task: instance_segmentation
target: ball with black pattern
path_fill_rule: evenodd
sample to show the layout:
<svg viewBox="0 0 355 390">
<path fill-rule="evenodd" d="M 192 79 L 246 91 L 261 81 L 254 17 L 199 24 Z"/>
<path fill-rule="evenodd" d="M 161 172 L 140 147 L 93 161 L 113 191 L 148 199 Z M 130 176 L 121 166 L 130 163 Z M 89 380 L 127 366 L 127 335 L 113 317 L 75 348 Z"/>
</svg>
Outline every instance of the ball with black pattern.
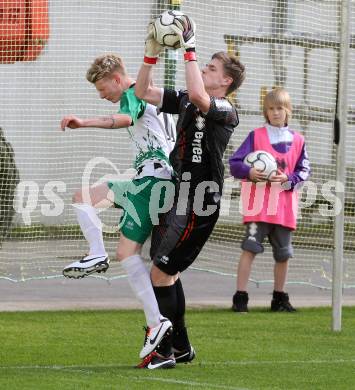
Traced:
<svg viewBox="0 0 355 390">
<path fill-rule="evenodd" d="M 174 32 L 171 26 L 175 25 L 181 29 L 184 30 L 186 22 L 185 16 L 182 12 L 174 10 L 168 10 L 159 15 L 153 24 L 154 30 L 154 37 L 157 42 L 163 46 L 169 49 L 177 49 L 181 47 L 179 36 Z"/>
<path fill-rule="evenodd" d="M 270 179 L 273 175 L 277 173 L 277 164 L 276 160 L 273 155 L 265 151 L 261 150 L 257 150 L 248 154 L 244 159 L 243 163 L 249 166 L 255 168 L 263 173 L 267 176 L 266 180 Z"/>
</svg>

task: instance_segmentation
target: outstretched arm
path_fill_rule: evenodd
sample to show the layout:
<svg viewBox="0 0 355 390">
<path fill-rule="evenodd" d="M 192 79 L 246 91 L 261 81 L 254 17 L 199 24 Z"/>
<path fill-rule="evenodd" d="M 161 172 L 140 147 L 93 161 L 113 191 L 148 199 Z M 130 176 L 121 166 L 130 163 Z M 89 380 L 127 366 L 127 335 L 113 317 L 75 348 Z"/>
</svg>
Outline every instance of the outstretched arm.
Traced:
<svg viewBox="0 0 355 390">
<path fill-rule="evenodd" d="M 185 62 L 185 71 L 186 85 L 190 101 L 204 113 L 208 112 L 210 108 L 210 97 L 205 89 L 200 70 L 196 61 L 197 60 L 190 60 Z"/>
<path fill-rule="evenodd" d="M 161 100 L 161 89 L 153 86 L 152 79 L 153 67 L 156 63 L 158 59 L 159 55 L 163 48 L 153 37 L 153 29 L 152 24 L 149 24 L 148 29 L 148 34 L 146 38 L 145 46 L 144 61 L 142 65 L 138 74 L 135 86 L 135 95 L 139 98 L 144 100 L 156 106 L 160 104 Z"/>
<path fill-rule="evenodd" d="M 101 117 L 82 119 L 78 117 L 74 116 L 67 116 L 62 119 L 61 124 L 61 128 L 64 132 L 66 128 L 74 129 L 81 128 L 90 127 L 110 129 L 117 128 L 121 128 L 128 127 L 132 124 L 132 119 L 129 115 L 123 114 L 116 114 L 105 117 Z"/>
<path fill-rule="evenodd" d="M 139 71 L 136 82 L 135 87 L 135 95 L 139 98 L 144 100 L 147 102 L 157 106 L 160 104 L 162 91 L 161 89 L 152 85 L 152 79 L 153 65 L 143 63 Z"/>
<path fill-rule="evenodd" d="M 196 60 L 195 45 L 196 47 L 195 32 L 195 25 L 194 21 L 185 15 L 181 17 L 181 23 L 182 29 L 176 26 L 172 27 L 180 39 L 181 47 L 186 50 L 184 54 L 185 66 L 185 71 L 186 85 L 190 101 L 204 113 L 208 113 L 210 106 L 210 95 L 206 92 L 201 73 Z"/>
</svg>

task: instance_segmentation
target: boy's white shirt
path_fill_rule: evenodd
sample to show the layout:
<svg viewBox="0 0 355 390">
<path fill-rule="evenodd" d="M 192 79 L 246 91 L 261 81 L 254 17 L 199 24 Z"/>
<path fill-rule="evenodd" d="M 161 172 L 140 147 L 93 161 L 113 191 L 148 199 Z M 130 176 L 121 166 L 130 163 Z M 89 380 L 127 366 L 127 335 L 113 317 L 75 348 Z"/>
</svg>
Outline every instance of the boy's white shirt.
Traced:
<svg viewBox="0 0 355 390">
<path fill-rule="evenodd" d="M 293 139 L 293 135 L 290 131 L 288 126 L 283 127 L 279 127 L 273 126 L 267 123 L 265 126 L 266 127 L 270 143 L 273 145 L 280 143 L 288 142 L 292 143 Z"/>
</svg>

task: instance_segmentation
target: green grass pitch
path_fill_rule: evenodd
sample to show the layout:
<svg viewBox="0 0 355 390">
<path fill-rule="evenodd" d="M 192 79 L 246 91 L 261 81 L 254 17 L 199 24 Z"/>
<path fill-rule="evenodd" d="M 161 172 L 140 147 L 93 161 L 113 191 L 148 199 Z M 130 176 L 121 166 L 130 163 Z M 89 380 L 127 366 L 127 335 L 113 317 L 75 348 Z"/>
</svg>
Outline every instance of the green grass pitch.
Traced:
<svg viewBox="0 0 355 390">
<path fill-rule="evenodd" d="M 343 331 L 338 333 L 331 332 L 331 308 L 302 309 L 296 313 L 271 313 L 262 309 L 255 309 L 246 315 L 238 315 L 230 311 L 214 309 L 188 310 L 187 317 L 190 337 L 198 355 L 193 363 L 178 365 L 176 369 L 152 371 L 132 368 L 139 362 L 138 356 L 144 337 L 142 327 L 145 322 L 141 311 L 69 311 L 0 313 L 1 344 L 0 349 L 0 389 L 57 389 L 237 389 L 241 390 L 278 389 L 347 390 L 355 388 L 355 308 L 348 307 L 343 309 Z"/>
</svg>

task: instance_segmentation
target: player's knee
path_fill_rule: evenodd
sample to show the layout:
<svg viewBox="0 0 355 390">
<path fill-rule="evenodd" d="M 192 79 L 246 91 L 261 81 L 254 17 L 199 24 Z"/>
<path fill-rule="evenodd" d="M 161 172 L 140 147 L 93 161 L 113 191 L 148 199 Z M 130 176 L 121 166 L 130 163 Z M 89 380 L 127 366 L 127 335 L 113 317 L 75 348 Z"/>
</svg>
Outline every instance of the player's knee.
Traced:
<svg viewBox="0 0 355 390">
<path fill-rule="evenodd" d="M 264 248 L 263 245 L 255 240 L 255 241 L 248 237 L 242 242 L 241 247 L 242 250 L 253 253 L 254 255 L 259 254 L 264 252 Z"/>
<path fill-rule="evenodd" d="M 126 250 L 120 246 L 116 249 L 116 259 L 120 262 L 124 260 L 125 259 L 131 255 L 128 255 Z"/>
<path fill-rule="evenodd" d="M 153 264 L 151 269 L 151 273 L 150 273 L 153 286 L 157 287 L 173 285 L 175 282 L 178 276 L 177 274 L 173 275 L 170 275 L 161 270 L 155 265 Z"/>
<path fill-rule="evenodd" d="M 138 252 L 138 251 L 131 248 L 128 248 L 124 245 L 118 245 L 118 246 L 116 250 L 116 259 L 120 262 L 124 260 L 129 257 L 136 255 Z"/>
<path fill-rule="evenodd" d="M 253 262 L 257 254 L 257 253 L 254 252 L 249 250 L 243 249 L 242 248 L 241 258 L 244 258 L 250 261 L 251 262 Z"/>
<path fill-rule="evenodd" d="M 293 252 L 292 248 L 288 247 L 280 247 L 273 251 L 274 258 L 276 262 L 284 262 L 288 261 L 289 258 L 293 257 Z"/>
</svg>

